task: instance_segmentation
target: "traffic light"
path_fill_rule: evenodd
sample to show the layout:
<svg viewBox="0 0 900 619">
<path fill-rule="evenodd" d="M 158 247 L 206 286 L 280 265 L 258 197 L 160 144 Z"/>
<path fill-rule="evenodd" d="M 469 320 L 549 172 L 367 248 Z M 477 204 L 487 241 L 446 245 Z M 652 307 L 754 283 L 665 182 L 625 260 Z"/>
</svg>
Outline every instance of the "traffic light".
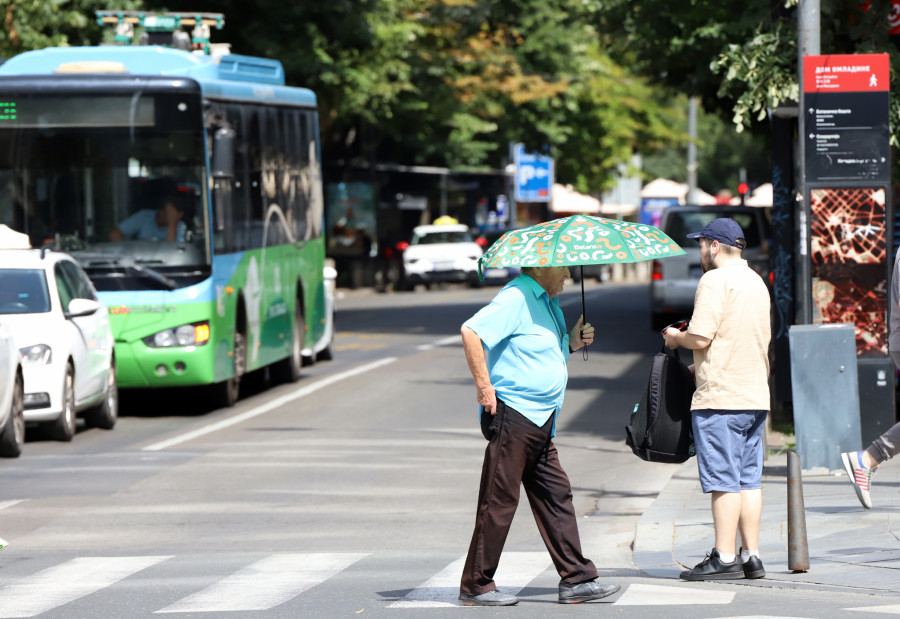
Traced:
<svg viewBox="0 0 900 619">
<path fill-rule="evenodd" d="M 740 202 L 742 206 L 745 204 L 746 193 L 747 194 L 749 190 L 749 185 L 745 182 L 740 182 L 737 188 L 740 198 Z"/>
</svg>

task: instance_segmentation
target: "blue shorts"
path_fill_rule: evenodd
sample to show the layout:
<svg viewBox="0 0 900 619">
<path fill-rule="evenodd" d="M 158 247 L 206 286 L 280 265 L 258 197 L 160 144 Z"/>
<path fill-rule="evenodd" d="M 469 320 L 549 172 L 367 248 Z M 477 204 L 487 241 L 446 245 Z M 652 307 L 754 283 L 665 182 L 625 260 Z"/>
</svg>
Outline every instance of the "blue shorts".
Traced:
<svg viewBox="0 0 900 619">
<path fill-rule="evenodd" d="M 701 485 L 704 494 L 715 491 L 736 492 L 761 488 L 761 478 L 763 458 L 762 431 L 768 413 L 764 410 L 724 410 L 706 409 L 692 411 L 692 427 Z"/>
</svg>

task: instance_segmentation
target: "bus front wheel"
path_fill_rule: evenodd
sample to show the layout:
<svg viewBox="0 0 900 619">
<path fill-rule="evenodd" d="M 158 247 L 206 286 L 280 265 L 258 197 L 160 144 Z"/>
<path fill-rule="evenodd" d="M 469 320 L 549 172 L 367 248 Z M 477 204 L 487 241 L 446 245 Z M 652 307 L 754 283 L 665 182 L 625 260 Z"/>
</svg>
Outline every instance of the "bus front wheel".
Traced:
<svg viewBox="0 0 900 619">
<path fill-rule="evenodd" d="M 233 364 L 233 376 L 229 379 L 213 386 L 214 394 L 214 398 L 219 407 L 231 407 L 239 400 L 241 379 L 245 371 L 246 347 L 245 335 L 237 330 L 234 337 Z"/>
</svg>

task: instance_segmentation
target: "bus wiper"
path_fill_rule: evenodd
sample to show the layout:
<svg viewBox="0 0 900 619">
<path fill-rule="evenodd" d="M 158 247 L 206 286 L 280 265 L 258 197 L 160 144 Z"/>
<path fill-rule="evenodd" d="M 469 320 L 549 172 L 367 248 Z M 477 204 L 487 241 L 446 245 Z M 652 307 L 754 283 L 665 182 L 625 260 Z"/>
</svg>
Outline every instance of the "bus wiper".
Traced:
<svg viewBox="0 0 900 619">
<path fill-rule="evenodd" d="M 155 281 L 170 290 L 177 289 L 177 284 L 175 281 L 156 270 L 139 264 L 129 257 L 119 256 L 111 256 L 107 254 L 99 253 L 77 255 L 77 259 L 87 268 L 104 266 L 123 267 L 128 269 L 148 279 Z"/>
<path fill-rule="evenodd" d="M 177 283 L 170 278 L 152 268 L 142 266 L 130 259 L 125 259 L 120 263 L 124 266 L 142 275 L 159 283 L 168 289 L 173 290 L 177 288 Z"/>
</svg>

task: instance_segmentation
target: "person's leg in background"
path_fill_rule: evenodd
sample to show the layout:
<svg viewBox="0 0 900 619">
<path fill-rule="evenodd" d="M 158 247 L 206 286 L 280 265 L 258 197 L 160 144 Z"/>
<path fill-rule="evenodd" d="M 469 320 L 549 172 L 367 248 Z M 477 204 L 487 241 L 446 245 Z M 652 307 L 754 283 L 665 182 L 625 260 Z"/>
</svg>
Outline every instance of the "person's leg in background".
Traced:
<svg viewBox="0 0 900 619">
<path fill-rule="evenodd" d="M 842 453 L 841 457 L 844 467 L 862 505 L 867 509 L 872 508 L 871 495 L 871 478 L 879 464 L 894 457 L 900 448 L 900 423 L 897 423 L 876 439 L 872 443 L 866 450 Z M 891 351 L 891 356 L 895 366 L 900 367 L 900 352 Z"/>
</svg>

